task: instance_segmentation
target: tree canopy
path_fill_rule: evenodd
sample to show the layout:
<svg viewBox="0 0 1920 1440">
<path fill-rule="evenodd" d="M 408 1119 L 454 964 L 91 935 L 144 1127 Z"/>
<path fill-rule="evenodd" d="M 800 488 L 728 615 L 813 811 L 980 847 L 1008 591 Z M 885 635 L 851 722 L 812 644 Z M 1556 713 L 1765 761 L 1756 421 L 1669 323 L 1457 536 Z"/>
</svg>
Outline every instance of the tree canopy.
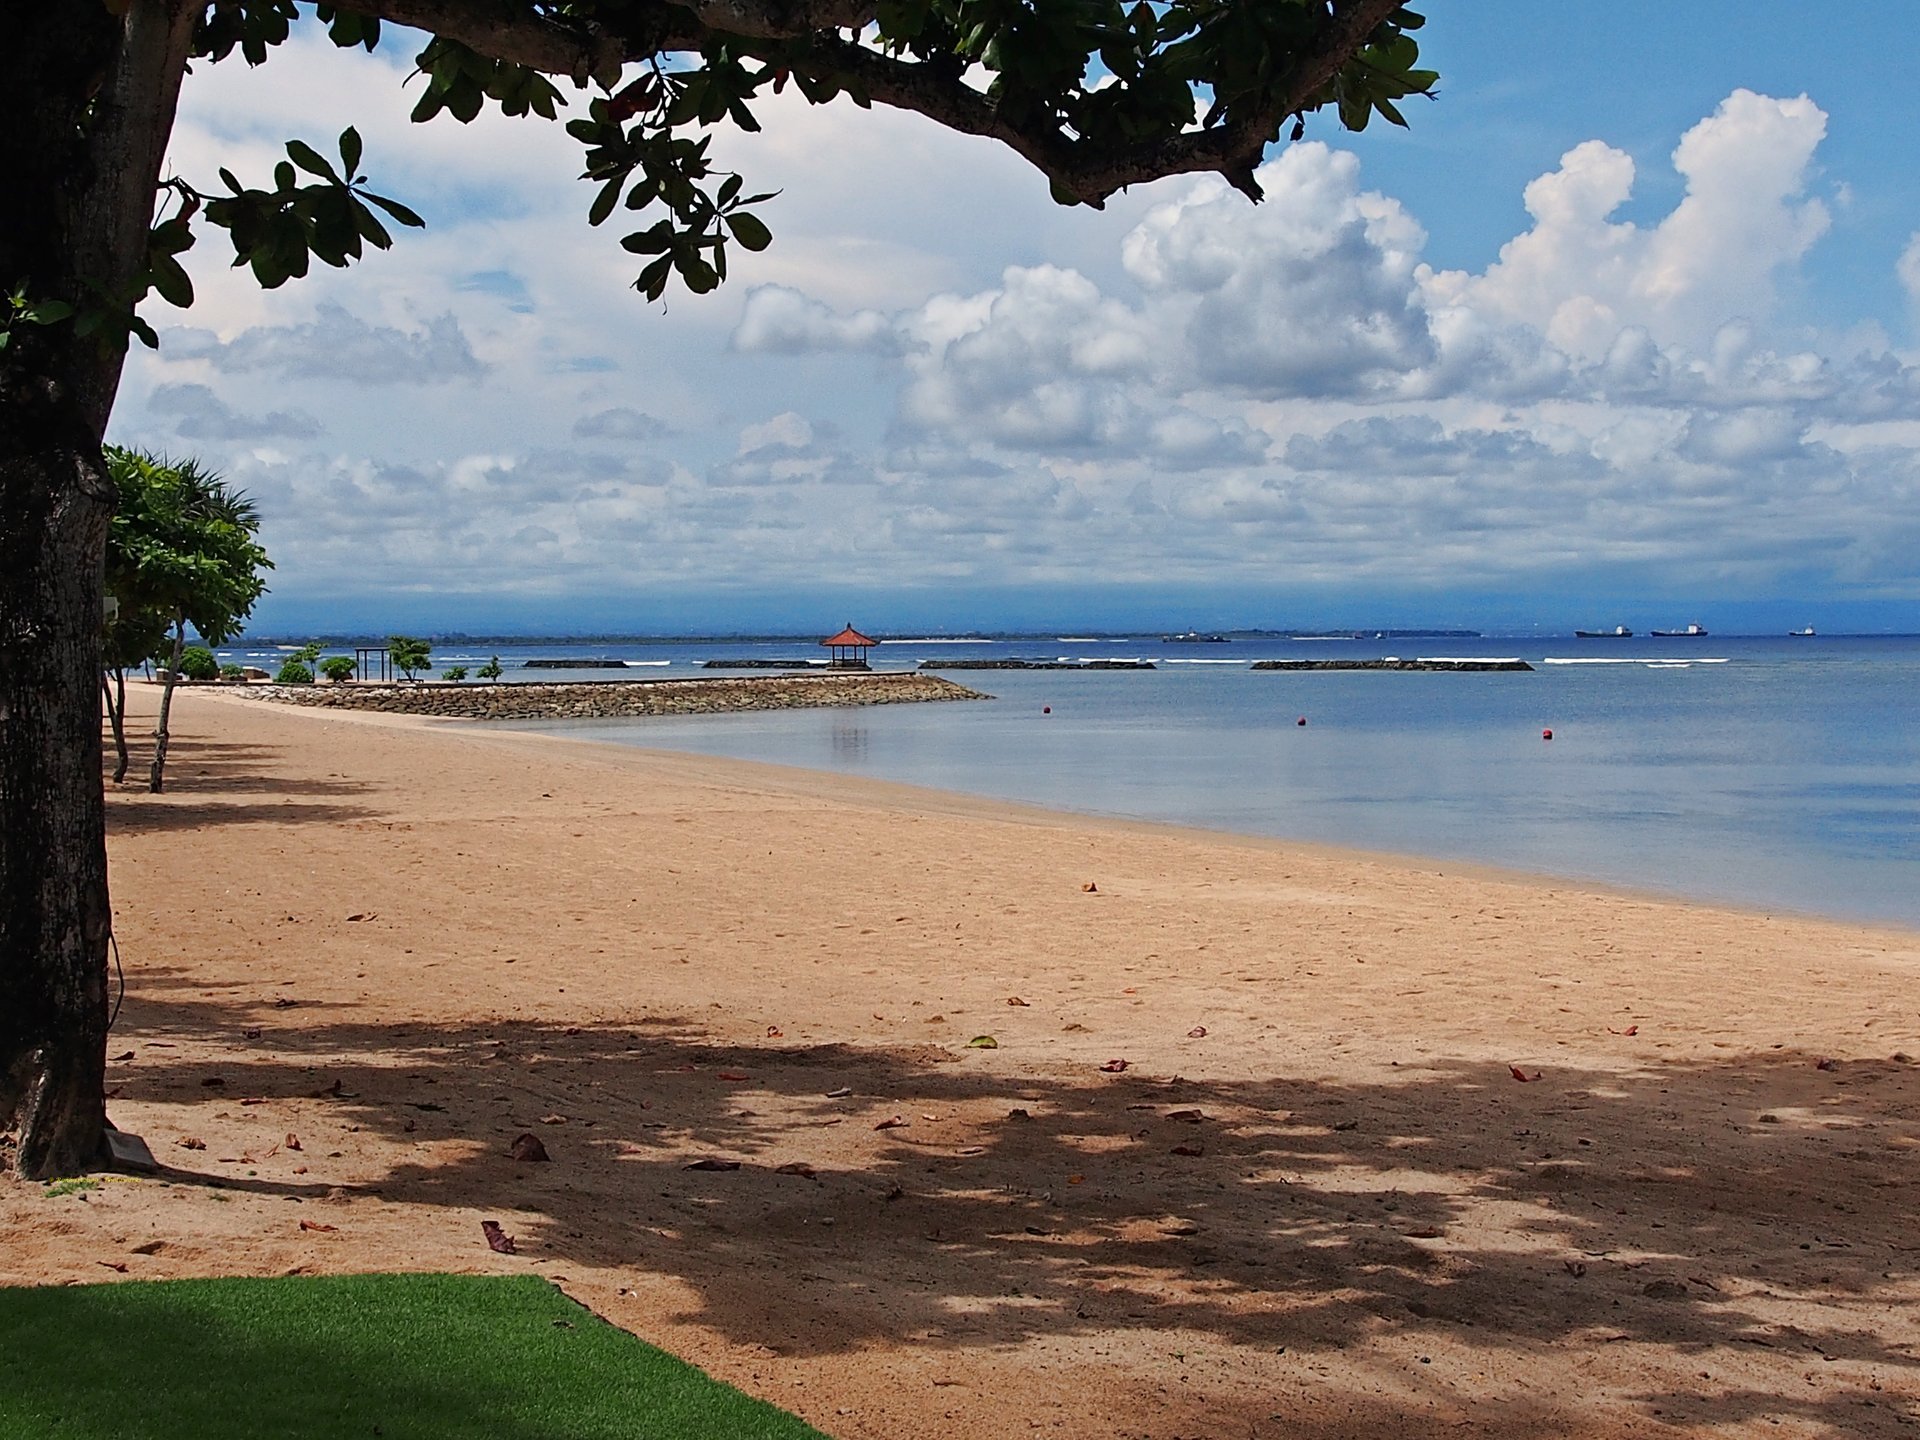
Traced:
<svg viewBox="0 0 1920 1440">
<path fill-rule="evenodd" d="M 260 519 L 252 501 L 193 460 L 175 463 L 153 454 L 112 447 L 105 453 L 119 499 L 109 530 L 106 573 L 107 592 L 118 602 L 117 624 L 148 630 L 157 622 L 163 634 L 188 625 L 210 644 L 219 645 L 236 633 L 267 588 L 264 572 L 273 565 L 256 538 Z"/>
<path fill-rule="evenodd" d="M 1043 173 L 1060 203 L 1100 206 L 1117 190 L 1163 176 L 1213 170 L 1254 199 L 1264 150 L 1325 108 L 1356 130 L 1434 85 L 1413 37 L 1424 20 L 1394 0 L 532 0 L 320 0 L 307 16 L 292 0 L 17 0 L 0 54 L 0 168 L 10 187 L 0 218 L 0 717 L 0 1070 L 0 1165 L 38 1176 L 91 1163 L 105 1136 L 106 951 L 110 928 L 97 722 L 104 560 L 115 486 L 100 449 L 130 339 L 158 339 L 138 306 L 149 295 L 187 306 L 194 292 L 180 257 L 212 225 L 264 288 L 393 244 L 387 225 L 421 223 L 403 203 L 369 189 L 360 134 L 349 127 L 323 152 L 295 137 L 267 179 L 161 173 L 188 68 L 237 56 L 257 65 L 300 24 L 319 23 L 339 46 L 377 48 L 389 23 L 425 32 L 416 120 L 471 120 L 485 107 L 565 122 L 582 148 L 590 224 L 622 218 L 622 246 L 636 257 L 638 290 L 657 300 L 674 280 L 697 294 L 725 280 L 731 246 L 758 251 L 772 239 L 742 176 L 719 169 L 708 152 L 715 125 L 758 129 L 754 101 L 792 85 L 807 101 L 891 105 L 1008 147 Z M 258 598 L 239 588 L 184 615 L 214 639 Z M 155 551 L 134 567 L 168 575 L 171 563 Z"/>
</svg>

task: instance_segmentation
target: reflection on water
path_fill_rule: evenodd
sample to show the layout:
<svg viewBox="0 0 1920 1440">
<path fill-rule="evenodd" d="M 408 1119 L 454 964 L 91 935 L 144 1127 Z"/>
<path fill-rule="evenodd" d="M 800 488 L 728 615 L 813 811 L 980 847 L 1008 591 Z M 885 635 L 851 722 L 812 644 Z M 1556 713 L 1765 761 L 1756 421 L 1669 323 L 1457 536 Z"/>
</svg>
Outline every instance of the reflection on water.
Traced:
<svg viewBox="0 0 1920 1440">
<path fill-rule="evenodd" d="M 1475 860 L 1712 900 L 1920 924 L 1920 729 L 1911 697 L 1920 691 L 1920 642 L 1889 640 L 1794 651 L 1783 642 L 1715 642 L 1725 665 L 1553 665 L 1528 673 L 1249 672 L 1246 668 L 1183 665 L 1142 672 L 994 672 L 959 676 L 995 693 L 993 702 L 891 706 L 858 712 L 812 710 L 566 725 L 569 734 L 861 774 L 1062 808 L 1430 856 Z"/>
<path fill-rule="evenodd" d="M 868 759 L 870 736 L 867 726 L 862 724 L 834 723 L 830 733 L 831 754 L 836 764 L 852 767 L 864 767 Z"/>
</svg>

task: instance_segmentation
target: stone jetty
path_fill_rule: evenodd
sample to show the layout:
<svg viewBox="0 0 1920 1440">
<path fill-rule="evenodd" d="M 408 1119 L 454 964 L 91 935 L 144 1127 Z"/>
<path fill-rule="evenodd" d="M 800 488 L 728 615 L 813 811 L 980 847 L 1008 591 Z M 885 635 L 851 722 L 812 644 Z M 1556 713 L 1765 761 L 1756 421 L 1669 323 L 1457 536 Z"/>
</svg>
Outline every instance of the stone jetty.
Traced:
<svg viewBox="0 0 1920 1440">
<path fill-rule="evenodd" d="M 250 686 L 240 692 L 269 701 L 307 706 L 484 720 L 591 719 L 982 699 L 991 698 L 950 681 L 916 673 L 833 672 L 809 675 L 502 684 L 440 683 Z"/>
</svg>

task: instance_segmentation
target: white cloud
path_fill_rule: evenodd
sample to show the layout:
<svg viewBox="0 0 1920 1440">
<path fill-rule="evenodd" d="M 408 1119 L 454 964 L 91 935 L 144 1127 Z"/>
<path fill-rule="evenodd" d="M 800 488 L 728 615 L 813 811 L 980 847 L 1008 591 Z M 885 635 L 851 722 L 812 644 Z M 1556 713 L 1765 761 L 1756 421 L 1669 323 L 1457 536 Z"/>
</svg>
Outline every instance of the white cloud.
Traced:
<svg viewBox="0 0 1920 1440">
<path fill-rule="evenodd" d="M 321 142 L 349 119 L 361 127 L 378 186 L 423 210 L 431 224 L 347 275 L 328 272 L 264 296 L 206 240 L 192 262 L 203 300 L 156 356 L 133 356 L 115 439 L 187 439 L 263 504 L 281 594 L 387 589 L 563 593 L 683 584 L 805 585 L 831 574 L 875 584 L 1268 580 L 1395 585 L 1551 581 L 1571 565 L 1663 566 L 1758 582 L 1796 565 L 1918 594 L 1920 370 L 1882 342 L 1843 343 L 1778 324 L 1773 297 L 1792 291 L 1829 221 L 1809 189 L 1826 117 L 1811 101 L 1735 93 L 1677 142 L 1672 159 L 1685 193 L 1665 215 L 1623 219 L 1645 169 L 1603 137 L 1573 147 L 1525 190 L 1527 225 L 1482 270 L 1433 270 L 1422 226 L 1397 199 L 1368 190 L 1355 156 L 1314 143 L 1284 149 L 1260 171 L 1269 199 L 1257 208 L 1216 182 L 1176 181 L 1117 198 L 1106 215 L 1046 208 L 1040 182 L 992 146 L 904 117 L 779 101 L 762 136 L 719 135 L 714 153 L 781 197 L 760 208 L 777 235 L 766 255 L 736 255 L 732 283 L 714 295 L 643 303 L 615 234 L 585 226 L 577 147 L 554 126 L 501 120 L 409 127 L 401 63 L 344 56 L 304 39 L 256 76 L 229 65 L 192 78 L 174 156 L 184 172 L 265 175 L 290 134 Z M 1920 305 L 1920 233 L 1897 272 Z"/>
<path fill-rule="evenodd" d="M 1804 197 L 1811 158 L 1825 133 L 1826 115 L 1805 96 L 1782 101 L 1738 89 L 1682 138 L 1672 160 L 1686 182 L 1686 195 L 1672 212 L 1650 229 L 1610 218 L 1632 194 L 1636 171 L 1631 157 L 1595 139 L 1565 153 L 1558 169 L 1530 183 L 1524 197 L 1534 226 L 1502 248 L 1499 261 L 1481 276 L 1448 271 L 1424 276 L 1436 299 L 1534 328 L 1567 354 L 1590 361 L 1606 355 L 1623 329 L 1641 327 L 1662 343 L 1704 344 L 1714 330 L 1732 318 L 1767 319 L 1778 274 L 1798 262 L 1826 230 L 1830 219 L 1822 202 Z"/>
</svg>

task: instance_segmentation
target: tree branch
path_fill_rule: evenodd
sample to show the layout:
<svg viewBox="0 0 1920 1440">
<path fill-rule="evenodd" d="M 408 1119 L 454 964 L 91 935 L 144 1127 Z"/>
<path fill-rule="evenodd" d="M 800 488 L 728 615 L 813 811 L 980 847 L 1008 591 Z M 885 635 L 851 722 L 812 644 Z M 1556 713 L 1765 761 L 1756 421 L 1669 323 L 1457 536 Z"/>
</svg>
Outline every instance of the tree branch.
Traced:
<svg viewBox="0 0 1920 1440">
<path fill-rule="evenodd" d="M 1225 124 L 1140 144 L 1108 147 L 1077 139 L 1050 125 L 1028 128 L 1007 121 L 988 97 L 951 74 L 922 63 L 900 60 L 836 36 L 816 36 L 809 49 L 822 63 L 795 61 L 795 68 L 814 76 L 848 81 L 875 101 L 919 113 L 955 131 L 996 139 L 1029 161 L 1061 190 L 1097 209 L 1117 190 L 1169 175 L 1213 170 L 1257 201 L 1263 195 L 1252 175 L 1285 119 L 1308 105 L 1403 0 L 1343 0 L 1325 31 L 1297 62 L 1262 110 Z"/>
<path fill-rule="evenodd" d="M 873 16 L 873 0 L 664 0 L 631 9 L 619 32 L 593 23 L 568 24 L 533 11 L 524 0 L 338 0 L 346 8 L 455 40 L 486 56 L 577 80 L 613 77 L 620 65 L 668 52 L 696 50 L 715 38 L 740 38 L 765 58 L 817 79 L 837 81 L 882 104 L 919 113 L 953 130 L 997 140 L 1047 175 L 1057 190 L 1095 208 L 1129 185 L 1175 174 L 1214 171 L 1256 200 L 1262 197 L 1254 172 L 1286 119 L 1309 106 L 1403 0 L 1333 0 L 1331 18 L 1260 109 L 1211 127 L 1134 145 L 1098 144 L 1074 137 L 1053 124 L 1017 124 L 1008 120 L 989 97 L 946 69 L 885 54 L 838 33 L 863 29 Z M 776 42 L 805 39 L 805 55 L 784 54 Z"/>
</svg>

